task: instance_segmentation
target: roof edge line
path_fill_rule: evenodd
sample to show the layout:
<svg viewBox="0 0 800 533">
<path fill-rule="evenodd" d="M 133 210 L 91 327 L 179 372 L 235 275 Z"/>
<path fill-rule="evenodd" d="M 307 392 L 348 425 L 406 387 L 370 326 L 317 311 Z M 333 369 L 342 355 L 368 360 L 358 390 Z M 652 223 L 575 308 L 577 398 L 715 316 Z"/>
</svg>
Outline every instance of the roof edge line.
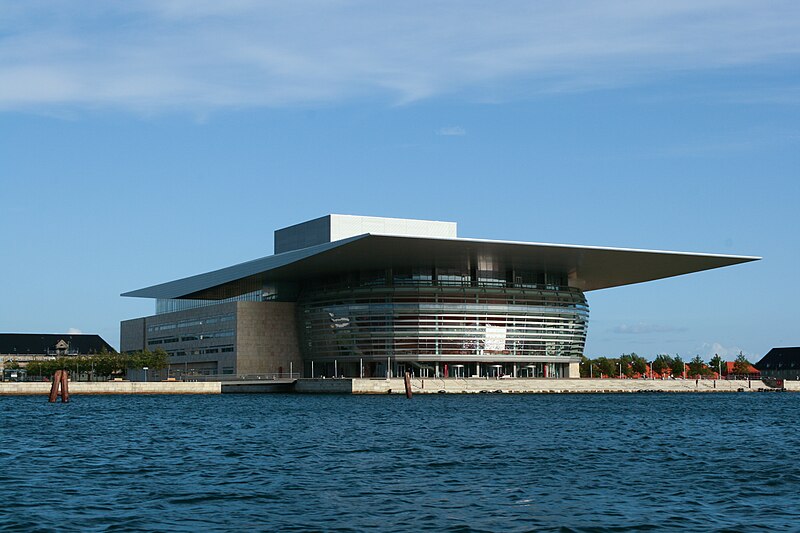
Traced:
<svg viewBox="0 0 800 533">
<path fill-rule="evenodd" d="M 679 251 L 636 248 L 614 247 L 571 244 L 551 243 L 486 239 L 458 237 L 454 238 L 445 237 L 427 236 L 421 237 L 415 236 L 399 235 L 387 233 L 372 233 L 364 234 L 379 237 L 390 237 L 406 239 L 423 239 L 464 242 L 504 244 L 540 246 L 544 247 L 599 250 L 606 251 L 634 252 L 645 253 L 655 253 L 707 257 L 756 260 L 762 260 L 763 256 L 736 255 L 685 251 Z"/>
<path fill-rule="evenodd" d="M 292 250 L 246 261 L 211 271 L 183 277 L 178 279 L 167 282 L 125 292 L 119 295 L 123 297 L 131 297 L 154 298 L 154 296 L 148 296 L 136 294 L 145 291 L 154 290 L 165 287 L 182 281 L 201 276 L 211 276 L 232 269 L 267 259 L 274 258 L 285 257 L 291 254 L 302 255 L 298 252 L 306 252 L 314 248 L 319 248 L 323 251 L 327 251 L 335 248 L 341 245 L 356 241 L 366 237 L 370 234 L 362 234 L 331 242 L 320 244 L 296 250 Z M 287 265 L 296 261 L 288 261 Z"/>
</svg>

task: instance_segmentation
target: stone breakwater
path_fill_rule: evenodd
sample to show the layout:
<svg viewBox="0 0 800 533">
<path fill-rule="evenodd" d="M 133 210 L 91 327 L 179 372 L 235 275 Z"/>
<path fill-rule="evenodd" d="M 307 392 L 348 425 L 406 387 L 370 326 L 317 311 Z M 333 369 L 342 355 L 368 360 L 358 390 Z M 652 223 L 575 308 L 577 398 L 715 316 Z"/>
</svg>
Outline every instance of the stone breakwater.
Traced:
<svg viewBox="0 0 800 533">
<path fill-rule="evenodd" d="M 662 392 L 753 392 L 777 390 L 758 380 L 648 380 L 626 379 L 449 379 L 415 378 L 411 381 L 413 394 L 475 393 L 615 393 Z M 297 382 L 294 392 L 305 393 L 387 394 L 405 394 L 404 381 L 399 379 L 306 379 Z M 786 390 L 800 391 L 800 382 L 786 382 L 785 386 Z"/>
</svg>

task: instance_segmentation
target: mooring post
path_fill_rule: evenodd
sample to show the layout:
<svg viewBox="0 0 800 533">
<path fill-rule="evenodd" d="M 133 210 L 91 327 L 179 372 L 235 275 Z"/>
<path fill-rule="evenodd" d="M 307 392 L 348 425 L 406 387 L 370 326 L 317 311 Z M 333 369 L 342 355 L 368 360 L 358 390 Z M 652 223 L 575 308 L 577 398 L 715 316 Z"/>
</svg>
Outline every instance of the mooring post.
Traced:
<svg viewBox="0 0 800 533">
<path fill-rule="evenodd" d="M 62 370 L 57 370 L 54 375 L 52 381 L 51 388 L 49 396 L 49 403 L 55 403 L 58 395 L 58 392 L 61 381 Z"/>
<path fill-rule="evenodd" d="M 62 403 L 69 402 L 69 398 L 68 381 L 69 375 L 68 371 L 64 370 L 61 375 L 61 397 Z"/>
<path fill-rule="evenodd" d="M 406 397 L 409 399 L 412 398 L 411 382 L 410 373 L 411 372 L 405 372 L 404 382 L 405 384 Z"/>
</svg>

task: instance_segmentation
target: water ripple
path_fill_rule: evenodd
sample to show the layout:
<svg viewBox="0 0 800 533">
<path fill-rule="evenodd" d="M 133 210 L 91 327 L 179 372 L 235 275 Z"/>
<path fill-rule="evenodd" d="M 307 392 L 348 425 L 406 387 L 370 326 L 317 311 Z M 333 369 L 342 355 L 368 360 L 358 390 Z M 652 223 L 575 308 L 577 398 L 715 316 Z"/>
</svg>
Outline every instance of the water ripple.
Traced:
<svg viewBox="0 0 800 533">
<path fill-rule="evenodd" d="M 193 396 L 75 396 L 70 404 L 48 404 L 39 397 L 0 397 L 0 531 L 355 531 L 376 530 L 453 532 L 746 530 L 793 531 L 800 518 L 800 467 L 793 457 L 800 444 L 800 394 L 651 395 L 543 395 L 417 396 L 411 402 L 401 397 L 257 395 Z"/>
</svg>

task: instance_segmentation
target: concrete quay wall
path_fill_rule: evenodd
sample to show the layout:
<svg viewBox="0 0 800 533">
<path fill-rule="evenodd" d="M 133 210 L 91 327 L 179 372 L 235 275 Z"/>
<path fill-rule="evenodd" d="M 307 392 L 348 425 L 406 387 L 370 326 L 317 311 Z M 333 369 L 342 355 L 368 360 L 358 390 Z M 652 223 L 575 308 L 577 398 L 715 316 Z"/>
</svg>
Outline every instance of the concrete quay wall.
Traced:
<svg viewBox="0 0 800 533">
<path fill-rule="evenodd" d="M 784 380 L 784 388 L 788 391 L 800 391 L 800 381 L 790 381 L 786 380 L 785 382 Z"/>
<path fill-rule="evenodd" d="M 94 394 L 218 394 L 222 392 L 221 382 L 143 382 L 120 381 L 110 381 L 106 382 L 69 382 L 69 395 Z M 0 382 L 0 395 L 36 395 L 47 396 L 52 385 L 48 382 Z"/>
<path fill-rule="evenodd" d="M 371 381 L 373 380 L 348 379 L 350 378 L 340 379 L 336 378 L 328 379 L 321 379 L 316 378 L 312 379 L 301 379 L 296 382 L 294 388 L 294 392 L 299 393 L 303 393 L 340 394 L 347 394 L 354 393 L 354 382 L 359 381 Z M 386 391 L 377 391 L 374 393 L 386 393 Z M 402 380 L 393 380 L 399 381 L 402 388 Z"/>
<path fill-rule="evenodd" d="M 415 378 L 411 381 L 413 394 L 462 393 L 500 392 L 509 393 L 624 393 L 647 392 L 735 392 L 741 390 L 745 392 L 754 392 L 769 388 L 761 381 L 731 380 L 658 380 L 616 379 L 450 379 Z M 405 394 L 404 379 L 352 379 L 352 394 Z M 787 382 L 786 390 L 800 390 L 800 382 Z M 309 390 L 306 392 L 324 392 Z M 334 392 L 349 392 L 343 390 Z"/>
<path fill-rule="evenodd" d="M 451 379 L 413 378 L 412 383 L 412 393 L 417 394 L 502 392 L 507 393 L 625 393 L 648 392 L 752 392 L 769 389 L 763 381 L 731 380 L 701 380 L 697 383 L 693 380 L 580 379 Z M 248 393 L 290 392 L 291 383 L 256 387 L 250 384 L 219 382 L 70 382 L 70 394 L 220 394 L 224 392 Z M 295 382 L 293 391 L 297 393 L 318 394 L 405 394 L 404 379 L 368 379 L 346 378 L 342 379 L 301 379 Z M 50 382 L 0 382 L 0 395 L 48 395 L 50 388 Z M 785 381 L 785 390 L 800 392 L 800 381 Z"/>
</svg>

